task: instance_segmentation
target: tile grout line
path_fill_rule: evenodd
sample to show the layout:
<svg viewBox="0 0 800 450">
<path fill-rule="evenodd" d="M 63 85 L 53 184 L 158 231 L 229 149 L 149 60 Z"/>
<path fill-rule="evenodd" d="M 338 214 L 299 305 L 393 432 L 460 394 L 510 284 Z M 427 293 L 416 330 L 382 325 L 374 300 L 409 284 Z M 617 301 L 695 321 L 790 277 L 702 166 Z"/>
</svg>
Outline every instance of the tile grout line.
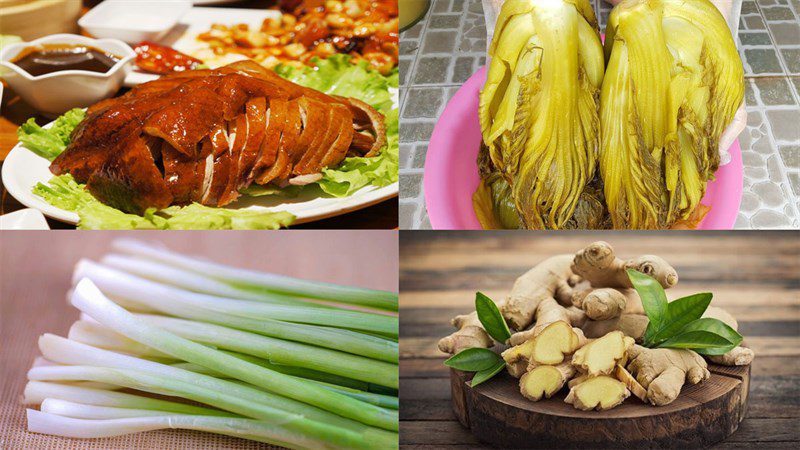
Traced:
<svg viewBox="0 0 800 450">
<path fill-rule="evenodd" d="M 792 82 L 788 78 L 791 73 L 779 46 L 772 30 L 770 26 L 771 23 L 779 23 L 784 22 L 770 22 L 766 17 L 761 9 L 761 5 L 755 0 L 754 4 L 765 25 L 766 30 L 770 41 L 773 45 L 774 50 L 781 66 L 784 71 L 784 75 L 787 79 L 786 80 L 790 86 L 789 90 L 794 99 L 796 104 L 800 105 L 800 98 L 795 90 Z M 788 6 L 792 12 L 796 15 L 790 2 Z M 788 22 L 792 24 L 792 21 Z"/>
<path fill-rule="evenodd" d="M 788 192 L 789 198 L 789 207 L 794 213 L 794 217 L 790 225 L 795 226 L 800 219 L 800 212 L 797 205 L 798 196 L 795 195 L 788 177 L 788 173 L 779 151 L 777 140 L 774 135 L 767 111 L 761 101 L 760 89 L 754 82 L 753 88 L 757 103 L 759 103 L 757 110 L 761 113 L 762 119 L 762 123 L 767 129 L 766 136 L 770 144 L 771 148 L 775 150 L 773 155 L 776 159 L 781 181 L 778 186 L 783 189 L 785 187 Z M 768 175 L 767 182 L 771 182 L 769 178 L 768 157 L 764 159 Z M 748 220 L 752 219 L 751 215 Z M 751 228 L 753 223 L 750 223 Z M 785 215 L 785 208 L 783 212 Z"/>
<path fill-rule="evenodd" d="M 792 172 L 783 160 L 780 150 L 780 144 L 774 134 L 772 124 L 767 113 L 768 110 L 761 100 L 761 92 L 756 82 L 752 84 L 754 92 L 764 124 L 768 130 L 767 137 L 772 147 L 775 151 L 774 155 L 776 159 L 779 172 L 781 176 L 781 188 L 785 187 L 788 192 L 789 207 L 795 213 L 794 226 L 800 219 L 800 208 L 797 203 L 800 198 L 795 192 L 788 175 Z M 788 20 L 768 21 L 758 1 L 753 2 L 763 22 L 768 36 L 784 73 L 783 79 L 789 84 L 789 92 L 795 102 L 795 106 L 788 108 L 769 108 L 769 110 L 796 110 L 800 102 L 800 94 L 791 79 L 796 76 L 789 70 L 781 48 L 795 48 L 799 45 L 779 46 L 770 25 L 774 23 L 797 23 L 798 13 L 790 1 L 786 5 L 795 17 L 795 21 Z"/>
<path fill-rule="evenodd" d="M 422 55 L 431 16 L 435 14 L 435 10 L 438 2 L 437 0 L 431 0 L 428 10 L 421 21 L 422 25 L 422 29 L 420 30 L 419 45 L 412 64 L 410 75 L 416 74 L 417 68 Z M 417 197 L 410 202 L 416 206 L 411 219 L 411 229 L 419 229 L 420 215 L 424 209 L 424 205 L 420 204 Z M 416 153 L 417 140 L 412 144 L 413 149 L 407 157 L 407 163 L 411 163 Z M 417 87 L 411 77 L 407 78 L 408 86 L 406 96 L 409 90 Z M 400 113 L 403 118 L 407 101 L 403 109 Z M 408 175 L 414 173 L 409 173 L 407 168 L 404 172 Z M 420 189 L 420 193 L 422 193 L 423 187 L 421 184 Z M 448 1 L 448 8 L 450 5 L 450 1 Z"/>
<path fill-rule="evenodd" d="M 780 74 L 773 73 L 769 75 L 780 75 L 787 76 L 791 74 L 774 37 L 771 29 L 769 25 L 772 23 L 795 23 L 795 21 L 784 19 L 772 21 L 767 20 L 758 2 L 754 0 L 752 3 L 756 7 L 756 12 L 748 12 L 740 16 L 740 27 L 737 33 L 742 31 L 746 32 L 761 33 L 762 29 L 754 28 L 753 29 L 747 28 L 742 29 L 741 25 L 745 23 L 745 17 L 758 17 L 762 22 L 764 26 L 763 31 L 767 34 L 770 44 L 747 44 L 747 49 L 758 50 L 765 50 L 769 49 L 774 51 L 776 57 L 782 73 Z M 743 57 L 746 45 L 741 42 L 740 36 L 738 40 L 741 45 L 740 49 Z M 763 76 L 759 74 L 746 74 L 745 77 Z M 795 48 L 794 44 L 783 48 Z M 753 68 L 748 61 L 748 67 Z"/>
<path fill-rule="evenodd" d="M 413 171 L 407 173 L 421 176 L 419 190 L 419 194 L 412 200 L 416 207 L 412 219 L 412 229 L 421 229 L 424 219 L 427 215 L 427 210 L 425 202 L 424 181 L 424 164 L 422 168 L 412 168 Z M 455 65 L 455 60 L 452 56 L 456 54 L 456 47 L 461 40 L 462 35 L 462 31 L 466 9 L 462 9 L 459 15 L 459 22 L 455 39 L 453 52 L 449 54 L 439 52 L 428 54 L 426 56 L 442 54 L 450 56 L 446 74 L 445 75 L 445 80 L 451 80 L 450 68 Z M 452 11 L 453 1 L 461 1 L 459 0 L 448 0 L 447 6 L 448 12 Z M 414 157 L 418 149 L 418 145 L 424 143 L 424 141 L 414 143 Z M 430 20 L 435 12 L 431 10 L 431 15 L 426 18 L 426 30 Z M 431 87 L 441 88 L 443 92 L 446 89 L 439 84 L 431 83 Z M 469 2 L 465 0 L 461 8 L 466 8 Z M 415 85 L 415 89 L 423 86 Z M 428 144 L 431 138 L 428 137 Z M 426 123 L 421 121 L 417 123 Z"/>
<path fill-rule="evenodd" d="M 790 89 L 794 93 L 795 97 L 798 102 L 798 105 L 800 105 L 800 89 L 796 84 L 792 82 L 792 78 L 796 78 L 800 79 L 800 74 L 794 75 L 790 73 L 789 78 Z M 788 4 L 789 8 L 794 12 L 795 16 L 798 20 L 794 23 L 800 23 L 800 13 L 797 9 L 792 1 L 789 1 Z"/>
<path fill-rule="evenodd" d="M 420 21 L 421 27 L 418 39 L 418 46 L 409 66 L 409 72 L 405 80 L 404 95 L 404 100 L 398 113 L 402 124 L 402 119 L 407 103 L 408 91 L 414 87 L 413 77 L 416 72 L 417 67 L 423 47 L 429 20 L 429 16 L 433 13 L 436 1 L 431 0 L 428 10 Z M 410 165 L 415 153 L 416 143 L 404 143 L 399 143 L 409 145 L 410 150 L 405 157 L 406 166 Z M 408 174 L 407 169 L 403 169 L 399 167 L 398 170 L 400 173 L 400 185 L 402 189 L 402 175 Z M 402 196 L 399 196 L 400 200 L 399 204 L 407 204 L 407 202 L 403 202 Z M 414 217 L 412 217 L 411 229 L 414 229 Z"/>
<path fill-rule="evenodd" d="M 422 178 L 418 196 L 413 199 L 412 203 L 416 205 L 417 207 L 412 218 L 412 227 L 415 229 L 421 229 L 427 213 L 425 201 L 424 182 L 424 167 L 406 169 L 405 173 L 411 175 L 421 175 Z M 452 11 L 453 1 L 463 1 L 462 8 L 459 14 L 459 20 L 454 47 L 463 42 L 464 28 L 470 5 L 473 1 L 465 0 L 450 0 L 447 5 L 448 7 L 448 13 Z M 447 67 L 446 80 L 452 80 L 454 75 L 456 60 L 458 59 L 453 57 L 456 53 L 456 47 L 452 53 L 437 52 L 428 54 L 427 52 L 424 56 L 450 56 L 450 60 Z M 433 83 L 419 84 L 415 84 L 413 88 L 440 88 L 445 98 L 448 88 L 460 86 L 456 83 L 445 83 L 439 84 Z M 418 145 L 425 144 L 425 141 L 415 141 L 414 146 L 414 157 L 418 149 Z M 430 16 L 426 16 L 425 21 L 425 28 L 427 33 L 428 22 L 434 13 L 432 11 Z M 430 120 L 419 120 L 412 123 L 430 123 Z M 442 110 L 446 107 L 446 101 L 443 101 Z M 473 56 L 470 51 L 466 56 Z M 441 112 L 437 111 L 439 117 Z M 419 50 L 422 51 L 422 45 Z"/>
<path fill-rule="evenodd" d="M 409 67 L 408 77 L 406 79 L 405 94 L 407 97 L 408 90 L 414 86 L 412 77 L 416 72 L 418 61 L 424 44 L 424 40 L 427 29 L 429 16 L 435 6 L 435 0 L 431 0 L 428 10 L 422 18 L 419 23 L 422 24 L 419 37 L 419 44 Z M 405 109 L 405 103 L 404 101 L 402 107 L 399 113 L 399 117 L 403 117 L 403 113 Z"/>
</svg>

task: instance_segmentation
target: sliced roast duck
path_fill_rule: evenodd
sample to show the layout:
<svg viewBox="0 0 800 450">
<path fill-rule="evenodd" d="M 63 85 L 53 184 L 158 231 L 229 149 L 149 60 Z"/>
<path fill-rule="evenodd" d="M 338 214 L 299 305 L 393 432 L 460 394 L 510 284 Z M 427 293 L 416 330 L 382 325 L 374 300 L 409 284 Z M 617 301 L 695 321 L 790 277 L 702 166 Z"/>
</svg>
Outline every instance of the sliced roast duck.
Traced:
<svg viewBox="0 0 800 450">
<path fill-rule="evenodd" d="M 371 157 L 379 153 L 386 142 L 384 117 L 367 104 L 356 99 L 332 96 L 294 84 L 251 61 L 243 61 L 212 70 L 197 70 L 173 74 L 139 85 L 124 95 L 99 102 L 88 109 L 86 118 L 76 129 L 66 150 L 53 161 L 49 169 L 56 175 L 69 173 L 102 202 L 124 211 L 141 214 L 150 207 L 161 209 L 171 205 L 195 202 L 210 206 L 223 206 L 236 200 L 242 190 L 253 184 L 266 185 L 304 184 L 318 179 L 323 168 L 336 166 L 348 155 Z"/>
</svg>

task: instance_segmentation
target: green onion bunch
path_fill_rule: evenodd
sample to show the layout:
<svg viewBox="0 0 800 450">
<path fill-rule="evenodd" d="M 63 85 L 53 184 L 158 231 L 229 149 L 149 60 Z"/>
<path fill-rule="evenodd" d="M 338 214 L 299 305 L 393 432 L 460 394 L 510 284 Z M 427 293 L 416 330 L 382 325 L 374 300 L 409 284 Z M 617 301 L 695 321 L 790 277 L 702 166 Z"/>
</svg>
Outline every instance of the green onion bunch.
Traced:
<svg viewBox="0 0 800 450">
<path fill-rule="evenodd" d="M 76 265 L 68 301 L 82 313 L 65 338 L 47 333 L 39 338 L 40 357 L 29 371 L 23 403 L 41 407 L 27 410 L 29 431 L 75 438 L 98 438 L 166 428 L 197 430 L 249 439 L 292 448 L 325 449 L 398 447 L 398 302 L 396 293 L 343 286 L 241 269 L 179 254 L 155 245 L 132 240 L 115 241 L 115 252 L 98 262 L 83 260 Z"/>
</svg>

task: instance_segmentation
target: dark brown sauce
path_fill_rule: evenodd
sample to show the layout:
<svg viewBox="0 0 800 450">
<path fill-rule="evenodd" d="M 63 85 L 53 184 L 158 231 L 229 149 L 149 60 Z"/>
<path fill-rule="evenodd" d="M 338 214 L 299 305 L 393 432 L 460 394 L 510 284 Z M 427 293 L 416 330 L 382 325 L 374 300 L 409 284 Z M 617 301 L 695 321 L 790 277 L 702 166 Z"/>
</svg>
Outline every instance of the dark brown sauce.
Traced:
<svg viewBox="0 0 800 450">
<path fill-rule="evenodd" d="M 25 49 L 11 61 L 13 63 L 31 75 L 36 76 L 67 70 L 79 70 L 103 73 L 107 72 L 119 61 L 118 57 L 93 47 L 78 45 L 60 45 L 46 44 L 41 46 L 29 47 Z"/>
</svg>

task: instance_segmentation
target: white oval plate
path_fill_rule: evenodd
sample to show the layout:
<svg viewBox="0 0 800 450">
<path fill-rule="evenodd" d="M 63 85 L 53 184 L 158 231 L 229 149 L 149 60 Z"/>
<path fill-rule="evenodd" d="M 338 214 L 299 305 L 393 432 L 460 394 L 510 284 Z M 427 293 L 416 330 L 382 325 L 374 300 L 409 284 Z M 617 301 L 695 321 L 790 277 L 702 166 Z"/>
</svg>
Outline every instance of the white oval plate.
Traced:
<svg viewBox="0 0 800 450">
<path fill-rule="evenodd" d="M 357 191 L 350 196 L 341 198 L 323 197 L 315 197 L 309 193 L 302 194 L 294 198 L 282 198 L 278 196 L 254 197 L 245 197 L 225 208 L 239 208 L 251 210 L 280 211 L 289 212 L 296 216 L 295 225 L 333 217 L 367 207 L 397 196 L 399 184 L 397 182 L 381 188 L 367 186 Z M 79 220 L 78 214 L 53 206 L 34 194 L 31 189 L 39 182 L 46 183 L 54 176 L 49 170 L 50 162 L 17 144 L 6 157 L 2 167 L 2 181 L 9 193 L 22 204 L 28 207 L 37 209 L 47 216 L 71 224 L 77 224 Z M 43 127 L 48 129 L 52 123 Z"/>
<path fill-rule="evenodd" d="M 231 26 L 242 23 L 247 24 L 251 27 L 259 28 L 266 18 L 281 18 L 280 11 L 237 8 L 215 8 L 193 7 L 179 20 L 177 25 L 165 36 L 156 43 L 171 47 L 181 52 L 195 56 L 202 54 L 209 53 L 207 44 L 196 39 L 198 34 L 208 31 L 213 24 L 217 23 Z M 130 87 L 156 79 L 160 76 L 136 70 L 136 66 L 127 77 L 124 86 Z M 227 64 L 240 59 L 247 59 L 242 55 L 231 53 L 225 55 L 217 56 L 212 60 L 201 58 L 212 68 Z M 194 4 L 200 4 L 196 0 Z"/>
</svg>

